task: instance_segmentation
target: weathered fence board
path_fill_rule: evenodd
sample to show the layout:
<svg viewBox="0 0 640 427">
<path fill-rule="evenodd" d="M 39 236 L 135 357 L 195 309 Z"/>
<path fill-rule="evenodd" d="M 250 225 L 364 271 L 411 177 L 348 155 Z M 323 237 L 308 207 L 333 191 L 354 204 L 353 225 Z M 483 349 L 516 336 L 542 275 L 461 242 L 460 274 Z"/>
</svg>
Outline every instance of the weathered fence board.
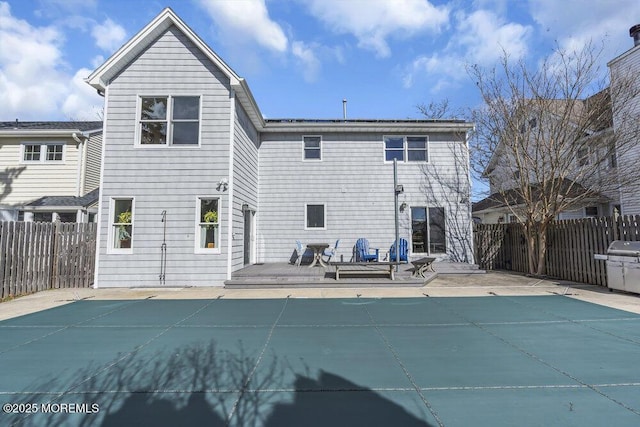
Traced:
<svg viewBox="0 0 640 427">
<path fill-rule="evenodd" d="M 0 298 L 4 298 L 53 288 L 88 287 L 93 284 L 94 276 L 96 236 L 96 224 L 12 222 L 0 222 Z"/>
<path fill-rule="evenodd" d="M 594 254 L 605 254 L 612 240 L 640 241 L 640 216 L 621 216 L 615 220 L 611 217 L 558 221 L 551 224 L 547 232 L 546 274 L 553 277 L 584 283 L 606 285 L 606 261 L 594 260 Z M 474 231 L 474 238 L 476 254 L 476 261 L 482 269 L 491 270 L 502 269 L 528 273 L 528 251 L 523 224 L 476 224 Z"/>
</svg>

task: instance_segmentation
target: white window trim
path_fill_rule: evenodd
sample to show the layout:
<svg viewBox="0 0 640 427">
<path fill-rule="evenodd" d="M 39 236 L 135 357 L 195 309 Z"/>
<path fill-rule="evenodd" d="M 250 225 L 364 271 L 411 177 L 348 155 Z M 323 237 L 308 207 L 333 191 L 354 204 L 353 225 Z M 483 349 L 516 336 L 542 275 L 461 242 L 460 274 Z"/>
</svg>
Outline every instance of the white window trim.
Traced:
<svg viewBox="0 0 640 427">
<path fill-rule="evenodd" d="M 323 151 L 323 142 L 322 135 L 303 135 L 302 138 L 302 160 L 305 162 L 319 162 L 323 161 L 324 154 Z M 320 145 L 319 149 L 320 153 L 320 158 L 318 159 L 307 159 L 305 156 L 305 138 L 319 138 L 320 140 Z"/>
<path fill-rule="evenodd" d="M 202 195 L 196 197 L 195 202 L 194 229 L 195 229 L 194 236 L 194 254 L 221 254 L 221 244 L 218 245 L 214 248 L 200 248 L 200 203 L 202 199 L 218 200 L 218 237 L 221 243 L 222 239 L 222 198 L 218 195 Z"/>
<path fill-rule="evenodd" d="M 22 141 L 20 144 L 20 164 L 66 164 L 66 146 L 67 144 L 63 141 L 49 141 L 45 142 L 39 141 Z M 47 146 L 51 146 L 54 145 L 62 145 L 62 160 L 46 160 L 47 152 Z M 40 160 L 24 160 L 25 150 L 27 145 L 36 145 L 40 146 Z"/>
<path fill-rule="evenodd" d="M 201 147 L 202 143 L 202 116 L 203 94 L 181 94 L 138 94 L 136 102 L 135 138 L 135 147 L 142 149 L 156 149 L 160 148 L 165 149 L 196 149 Z M 173 112 L 173 97 L 199 97 L 198 136 L 198 144 L 173 144 L 173 128 L 171 125 L 174 121 L 172 120 Z M 167 141 L 165 144 L 141 144 L 141 109 L 143 97 L 150 98 L 155 97 L 159 98 L 163 97 L 167 97 L 167 133 L 166 137 Z M 184 122 L 184 120 L 180 120 L 177 122 Z"/>
<path fill-rule="evenodd" d="M 312 231 L 317 230 L 327 230 L 327 203 L 321 202 L 312 202 L 308 203 L 305 203 L 304 208 L 304 230 L 308 230 Z M 323 207 L 324 223 L 323 227 L 307 227 L 308 212 L 308 208 L 309 204 L 314 206 L 318 205 L 322 205 Z"/>
<path fill-rule="evenodd" d="M 135 207 L 136 201 L 135 197 L 129 196 L 114 196 L 109 199 L 108 233 L 107 254 L 132 254 L 134 249 L 135 235 L 135 221 L 136 209 Z M 132 229 L 131 238 L 131 244 L 130 248 L 114 248 L 114 224 L 113 220 L 115 208 L 115 200 L 126 200 L 131 198 L 132 204 L 131 210 L 132 214 L 131 225 Z"/>
<path fill-rule="evenodd" d="M 431 151 L 429 135 L 413 135 L 410 134 L 406 135 L 383 135 L 382 140 L 383 160 L 385 164 L 392 164 L 394 160 L 386 160 L 386 153 L 387 151 L 385 141 L 386 138 L 403 138 L 403 159 L 398 161 L 399 164 L 429 164 Z M 422 161 L 410 161 L 408 158 L 409 151 L 407 138 L 426 138 L 426 148 L 427 152 L 426 156 L 426 160 Z"/>
</svg>

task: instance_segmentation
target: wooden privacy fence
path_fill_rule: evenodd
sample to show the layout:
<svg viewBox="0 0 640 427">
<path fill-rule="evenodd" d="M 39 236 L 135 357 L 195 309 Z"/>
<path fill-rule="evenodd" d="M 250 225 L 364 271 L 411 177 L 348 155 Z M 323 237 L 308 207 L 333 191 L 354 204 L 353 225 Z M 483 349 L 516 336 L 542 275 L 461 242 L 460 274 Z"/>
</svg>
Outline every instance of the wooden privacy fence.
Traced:
<svg viewBox="0 0 640 427">
<path fill-rule="evenodd" d="M 605 254 L 610 243 L 615 240 L 640 241 L 640 215 L 619 217 L 616 221 L 612 217 L 557 221 L 551 224 L 547 232 L 546 275 L 561 279 L 606 286 L 606 261 L 594 259 L 594 254 Z M 528 251 L 523 224 L 477 224 L 474 229 L 474 238 L 476 261 L 483 270 L 511 270 L 528 274 Z"/>
<path fill-rule="evenodd" d="M 0 298 L 4 298 L 54 288 L 87 287 L 93 285 L 94 275 L 96 237 L 96 224 L 12 222 L 0 222 Z"/>
</svg>

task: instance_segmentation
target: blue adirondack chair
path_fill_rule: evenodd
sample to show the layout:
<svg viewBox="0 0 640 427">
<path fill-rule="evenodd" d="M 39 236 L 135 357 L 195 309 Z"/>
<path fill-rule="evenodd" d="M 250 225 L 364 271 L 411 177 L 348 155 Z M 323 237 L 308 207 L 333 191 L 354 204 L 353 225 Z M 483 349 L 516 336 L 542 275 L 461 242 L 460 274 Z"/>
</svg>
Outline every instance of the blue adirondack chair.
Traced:
<svg viewBox="0 0 640 427">
<path fill-rule="evenodd" d="M 341 239 L 337 239 L 334 246 L 331 248 L 325 249 L 323 253 L 324 256 L 328 257 L 326 261 L 326 262 L 330 262 L 331 258 L 336 255 L 336 253 L 340 240 Z"/>
<path fill-rule="evenodd" d="M 401 261 L 408 262 L 408 243 L 406 239 L 402 238 L 399 241 L 399 245 L 398 249 L 399 253 L 399 260 Z M 396 243 L 395 240 L 390 248 L 389 253 L 389 258 L 391 262 L 396 262 Z"/>
<path fill-rule="evenodd" d="M 364 238 L 361 238 L 357 240 L 355 248 L 356 262 L 360 262 L 365 261 L 365 262 L 376 261 L 378 260 L 379 249 L 374 249 L 370 248 L 368 240 Z M 375 253 L 371 253 L 371 251 L 375 251 Z"/>
</svg>

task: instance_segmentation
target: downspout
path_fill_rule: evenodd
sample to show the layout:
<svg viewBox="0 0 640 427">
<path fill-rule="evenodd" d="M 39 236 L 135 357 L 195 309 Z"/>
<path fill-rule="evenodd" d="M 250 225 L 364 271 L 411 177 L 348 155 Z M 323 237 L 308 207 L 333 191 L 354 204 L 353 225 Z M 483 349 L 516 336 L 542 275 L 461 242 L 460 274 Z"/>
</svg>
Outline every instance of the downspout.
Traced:
<svg viewBox="0 0 640 427">
<path fill-rule="evenodd" d="M 76 196 L 81 197 L 84 190 L 85 175 L 86 167 L 86 156 L 85 143 L 88 138 L 84 133 L 80 133 L 80 138 L 76 132 L 72 133 L 72 137 L 78 144 L 78 174 L 76 184 Z"/>
<path fill-rule="evenodd" d="M 101 148 L 99 189 L 98 206 L 98 210 L 96 222 L 97 223 L 95 255 L 94 278 L 93 288 L 99 288 L 100 252 L 102 240 L 103 214 L 103 203 L 104 179 L 106 144 L 108 139 L 107 136 L 106 120 L 108 116 L 108 85 L 102 93 L 102 95 L 99 90 L 98 93 L 105 98 L 103 115 L 102 140 Z M 107 229 L 106 224 L 104 229 Z"/>
<path fill-rule="evenodd" d="M 228 187 L 227 238 L 227 280 L 231 280 L 232 272 L 233 238 L 233 214 L 234 192 L 234 144 L 235 122 L 235 89 L 230 89 L 230 111 L 229 134 L 229 166 Z"/>
</svg>

